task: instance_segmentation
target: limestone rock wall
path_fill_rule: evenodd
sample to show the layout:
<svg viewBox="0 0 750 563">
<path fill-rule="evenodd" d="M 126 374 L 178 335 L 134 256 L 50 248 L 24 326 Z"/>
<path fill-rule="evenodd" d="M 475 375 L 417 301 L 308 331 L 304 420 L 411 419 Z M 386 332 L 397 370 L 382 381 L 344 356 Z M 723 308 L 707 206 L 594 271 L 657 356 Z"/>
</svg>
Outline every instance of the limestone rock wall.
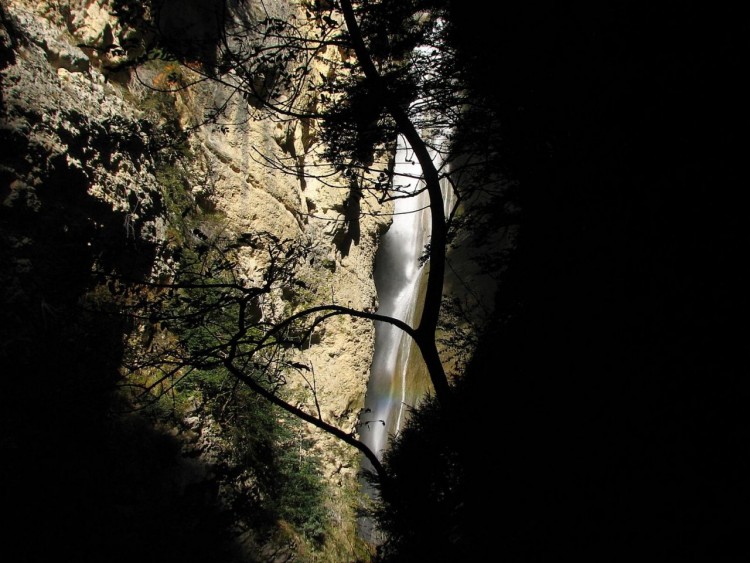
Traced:
<svg viewBox="0 0 750 563">
<path fill-rule="evenodd" d="M 36 267 L 45 254 L 33 223 L 54 210 L 54 225 L 62 238 L 76 234 L 74 251 L 89 249 L 83 269 L 96 267 L 96 261 L 131 252 L 144 276 L 157 272 L 167 228 L 163 197 L 152 145 L 157 119 L 141 104 L 148 96 L 147 86 L 164 77 L 164 68 L 144 65 L 137 73 L 125 63 L 144 54 L 136 49 L 138 31 L 120 25 L 108 0 L 14 0 L 2 2 L 4 13 L 2 87 L 0 132 L 4 152 L 0 166 L 3 214 L 14 219 L 3 226 L 1 234 L 9 257 L 16 261 L 3 277 L 6 287 L 21 287 L 41 271 Z M 332 302 L 362 309 L 374 309 L 378 306 L 371 272 L 379 235 L 387 228 L 388 220 L 376 203 L 364 198 L 355 202 L 362 214 L 354 221 L 351 212 L 352 199 L 348 185 L 332 186 L 303 173 L 319 162 L 318 152 L 310 150 L 310 138 L 315 135 L 314 124 L 297 120 L 283 122 L 249 119 L 246 103 L 232 98 L 230 90 L 205 82 L 172 94 L 178 116 L 195 159 L 193 194 L 207 198 L 225 218 L 225 228 L 234 233 L 271 232 L 282 239 L 311 241 L 314 251 L 299 273 L 309 290 L 309 305 Z M 363 404 L 373 347 L 374 331 L 370 322 L 340 318 L 328 320 L 302 357 L 314 370 L 323 417 L 347 431 L 356 431 L 357 416 Z M 313 431 L 333 482 L 354 479 L 353 452 L 343 450 L 330 438 Z M 200 124 L 206 108 L 228 102 L 222 124 Z M 246 276 L 258 276 L 265 259 L 248 249 L 243 259 Z M 297 170 L 290 174 L 270 167 L 263 157 L 291 159 Z M 297 3 L 265 1 L 265 9 L 302 14 Z M 301 382 L 290 384 L 298 390 L 301 404 L 314 407 Z M 263 6 L 254 4 L 240 17 L 256 17 Z M 23 246 L 36 247 L 35 253 L 24 253 Z M 181 69 L 183 78 L 191 78 L 189 69 Z"/>
<path fill-rule="evenodd" d="M 66 30 L 43 16 L 38 5 L 24 2 L 13 2 L 4 7 L 6 19 L 1 37 L 5 63 L 1 77 L 2 99 L 0 131 L 3 150 L 0 165 L 4 250 L 7 254 L 4 291 L 9 292 L 36 285 L 43 276 L 45 258 L 52 258 L 68 263 L 59 275 L 76 275 L 69 268 L 87 259 L 87 268 L 96 267 L 96 260 L 114 260 L 127 254 L 139 263 L 140 273 L 147 273 L 155 255 L 155 248 L 164 236 L 165 225 L 160 187 L 154 175 L 154 163 L 150 149 L 152 127 L 90 61 Z"/>
</svg>

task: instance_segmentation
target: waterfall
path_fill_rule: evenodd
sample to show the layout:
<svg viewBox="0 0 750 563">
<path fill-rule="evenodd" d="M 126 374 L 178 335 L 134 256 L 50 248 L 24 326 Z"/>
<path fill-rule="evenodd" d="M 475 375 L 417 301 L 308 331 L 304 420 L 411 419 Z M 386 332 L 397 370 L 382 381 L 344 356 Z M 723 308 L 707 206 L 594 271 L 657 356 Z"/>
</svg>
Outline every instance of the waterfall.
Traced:
<svg viewBox="0 0 750 563">
<path fill-rule="evenodd" d="M 422 170 L 405 138 L 399 136 L 394 167 L 394 186 L 400 193 L 417 195 L 396 199 L 392 224 L 382 239 L 376 258 L 375 280 L 380 306 L 377 313 L 399 319 L 415 327 L 419 320 L 425 277 L 425 267 L 420 266 L 420 259 L 430 238 L 431 229 L 428 193 L 423 189 Z M 380 459 L 387 446 L 389 437 L 398 434 L 404 422 L 408 407 L 416 405 L 430 387 L 429 377 L 420 354 L 410 337 L 389 323 L 376 322 L 375 348 L 364 411 L 361 417 L 360 437 Z M 443 188 L 445 205 L 449 210 L 452 203 L 452 190 L 445 184 Z M 443 164 L 439 153 L 432 152 L 432 158 L 438 168 Z"/>
</svg>

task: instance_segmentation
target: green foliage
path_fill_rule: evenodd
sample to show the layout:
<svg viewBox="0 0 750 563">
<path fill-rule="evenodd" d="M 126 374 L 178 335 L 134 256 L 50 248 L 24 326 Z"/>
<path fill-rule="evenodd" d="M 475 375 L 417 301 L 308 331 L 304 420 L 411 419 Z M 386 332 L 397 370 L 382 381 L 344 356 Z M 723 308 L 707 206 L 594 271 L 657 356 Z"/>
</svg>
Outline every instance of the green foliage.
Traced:
<svg viewBox="0 0 750 563">
<path fill-rule="evenodd" d="M 369 53 L 375 59 L 386 59 L 405 60 L 411 57 L 415 48 L 425 44 L 430 28 L 430 23 L 439 17 L 444 17 L 446 0 L 378 0 L 373 2 L 362 2 L 358 9 L 358 20 L 363 36 L 367 38 Z"/>
<path fill-rule="evenodd" d="M 395 125 L 392 120 L 386 113 L 383 99 L 378 93 L 371 90 L 366 83 L 353 80 L 328 82 L 326 90 L 329 95 L 334 96 L 346 91 L 343 99 L 328 110 L 321 132 L 321 137 L 325 144 L 325 157 L 336 165 L 339 171 L 354 181 L 357 171 L 351 164 L 369 166 L 373 164 L 373 156 L 377 147 L 382 146 L 394 138 L 396 134 Z M 404 95 L 405 100 L 408 104 L 408 96 Z"/>
<path fill-rule="evenodd" d="M 240 384 L 222 369 L 198 370 L 177 387 L 177 393 L 184 405 L 200 397 L 199 411 L 214 420 L 226 445 L 223 463 L 228 477 L 244 474 L 245 488 L 231 495 L 231 508 L 237 518 L 261 529 L 271 529 L 280 521 L 287 522 L 300 534 L 314 545 L 320 545 L 325 538 L 329 524 L 325 501 L 327 496 L 317 456 L 311 452 L 311 442 L 306 438 L 300 421 L 292 417 L 284 417 L 267 401 Z"/>
<path fill-rule="evenodd" d="M 434 397 L 430 397 L 417 408 L 412 409 L 408 422 L 384 456 L 384 464 L 391 478 L 389 485 L 381 490 L 382 503 L 374 513 L 379 526 L 388 536 L 382 550 L 384 561 L 459 561 L 467 539 L 464 520 L 466 479 L 460 453 L 462 443 L 468 430 L 455 419 L 447 414 Z"/>
<path fill-rule="evenodd" d="M 324 541 L 328 524 L 328 514 L 325 507 L 326 493 L 317 456 L 311 453 L 309 439 L 305 437 L 301 423 L 297 418 L 285 416 L 266 400 L 253 392 L 228 373 L 212 351 L 217 344 L 232 339 L 240 314 L 242 295 L 209 287 L 182 287 L 168 290 L 159 298 L 151 298 L 151 307 L 159 307 L 159 326 L 171 335 L 166 354 L 158 355 L 150 364 L 158 368 L 161 360 L 179 361 L 182 365 L 162 386 L 152 389 L 159 397 L 157 412 L 166 413 L 173 408 L 178 421 L 196 415 L 216 426 L 222 447 L 219 480 L 225 482 L 227 501 L 235 518 L 257 530 L 273 531 L 279 522 L 285 522 L 315 547 Z M 182 280 L 222 282 L 230 280 L 234 263 L 226 256 L 209 257 L 210 251 L 187 249 L 183 251 Z M 275 371 L 254 373 L 248 366 L 246 374 L 281 393 L 279 376 Z M 255 343 L 264 333 L 251 327 L 238 344 L 240 353 L 252 354 Z M 206 277 L 196 277 L 194 257 L 200 263 L 213 264 L 217 270 Z M 161 370 L 173 369 L 167 363 Z M 169 393 L 163 390 L 170 385 Z"/>
<path fill-rule="evenodd" d="M 279 432 L 277 454 L 278 472 L 276 476 L 279 485 L 274 506 L 280 517 L 294 525 L 305 537 L 320 544 L 325 536 L 329 521 L 328 513 L 324 503 L 326 491 L 322 478 L 319 459 L 311 450 L 312 444 L 311 440 L 304 436 L 301 422 L 297 419 L 286 417 L 278 428 Z"/>
</svg>

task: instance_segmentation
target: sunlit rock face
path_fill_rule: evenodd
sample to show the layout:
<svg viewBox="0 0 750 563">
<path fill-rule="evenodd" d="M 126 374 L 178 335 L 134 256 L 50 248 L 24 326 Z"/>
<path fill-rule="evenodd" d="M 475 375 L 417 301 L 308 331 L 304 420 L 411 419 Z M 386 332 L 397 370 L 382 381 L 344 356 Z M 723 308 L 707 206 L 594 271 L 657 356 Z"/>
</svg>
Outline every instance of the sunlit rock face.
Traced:
<svg viewBox="0 0 750 563">
<path fill-rule="evenodd" d="M 44 236 L 61 243 L 66 240 L 82 254 L 99 254 L 111 243 L 111 253 L 121 252 L 114 244 L 119 239 L 154 247 L 164 238 L 165 224 L 159 185 L 154 175 L 154 164 L 149 145 L 152 128 L 118 88 L 111 84 L 69 33 L 61 18 L 47 19 L 46 14 L 53 9 L 42 3 L 14 2 L 7 7 L 9 18 L 3 39 L 6 65 L 2 72 L 2 121 L 0 125 L 3 146 L 2 163 L 2 209 L 8 220 L 2 234 L 14 256 L 23 256 L 36 245 L 41 231 L 56 228 L 59 232 L 45 232 Z M 15 272 L 18 277 L 10 283 L 25 283 L 24 276 L 33 276 L 36 264 L 31 261 Z M 141 265 L 147 272 L 150 266 L 145 263 Z"/>
<path fill-rule="evenodd" d="M 184 129 L 191 128 L 190 144 L 196 157 L 193 192 L 197 195 L 207 194 L 218 210 L 226 215 L 226 227 L 237 233 L 270 231 L 283 240 L 306 238 L 315 242 L 317 260 L 305 267 L 314 293 L 355 308 L 372 309 L 377 302 L 371 272 L 378 234 L 387 226 L 387 219 L 369 213 L 379 206 L 368 198 L 355 202 L 364 213 L 354 222 L 345 213 L 351 202 L 348 186 L 325 185 L 313 176 L 320 151 L 311 147 L 316 134 L 314 122 L 255 120 L 246 103 L 230 89 L 207 81 L 174 94 L 176 109 Z M 109 156 L 109 164 L 88 156 L 83 163 L 70 144 L 88 142 L 82 130 L 98 130 L 100 137 L 129 135 L 142 144 L 148 141 L 141 125 L 145 115 L 140 103 L 148 94 L 147 86 L 164 86 L 165 69 L 154 65 L 127 71 L 125 62 L 143 54 L 133 46 L 140 31 L 120 24 L 109 3 L 100 1 L 73 2 L 62 7 L 56 2 L 20 2 L 11 5 L 11 14 L 32 41 L 7 73 L 6 84 L 11 130 L 25 133 L 33 143 L 37 138 L 47 151 L 65 158 L 66 165 L 86 172 L 86 192 L 137 218 L 147 214 L 158 190 L 145 149 L 136 155 L 129 144 Z M 314 364 L 325 416 L 353 431 L 368 374 L 374 332 L 368 322 L 332 321 L 326 326 L 325 334 L 307 353 Z M 167 1 L 162 9 L 162 23 L 167 35 L 173 30 L 202 36 L 212 26 L 210 6 Z M 305 16 L 294 2 L 264 2 L 265 10 L 277 17 Z M 230 18 L 242 20 L 262 17 L 264 7 L 252 2 Z M 206 109 L 227 105 L 219 124 L 201 125 Z M 244 262 L 251 277 L 262 268 L 264 256 L 248 254 Z M 142 236 L 157 240 L 163 230 L 156 217 Z M 265 158 L 280 159 L 291 165 L 288 173 L 268 166 Z M 98 149 L 93 139 L 81 151 L 95 155 Z M 329 72 L 320 62 L 313 75 Z M 182 69 L 184 80 L 194 78 L 187 69 Z M 19 177 L 18 181 L 33 185 L 33 179 Z"/>
<path fill-rule="evenodd" d="M 109 240 L 124 241 L 108 251 L 118 254 L 125 247 L 139 247 L 140 275 L 154 275 L 169 255 L 161 252 L 168 237 L 167 215 L 152 144 L 154 132 L 164 120 L 149 103 L 152 87 L 173 86 L 170 72 L 175 69 L 186 84 L 197 76 L 188 68 L 170 69 L 165 62 L 139 65 L 131 64 L 145 53 L 138 47 L 144 31 L 123 25 L 113 13 L 113 4 L 105 0 L 82 0 L 75 2 L 16 0 L 4 4 L 11 32 L 2 34 L 2 142 L 2 203 L 5 215 L 19 219 L 2 227 L 3 244 L 12 250 L 14 265 L 5 287 L 24 288 L 38 271 L 45 254 L 23 252 L 37 243 L 39 226 L 53 214 L 60 237 L 74 237 L 74 250 L 98 256 Z M 272 233 L 281 239 L 308 241 L 314 250 L 298 272 L 309 294 L 307 303 L 290 305 L 283 294 L 274 296 L 276 310 L 332 302 L 364 310 L 375 310 L 377 302 L 372 273 L 378 238 L 388 226 L 387 209 L 371 199 L 353 197 L 348 184 L 316 179 L 314 173 L 321 159 L 315 124 L 308 121 L 255 119 L 244 100 L 232 94 L 232 90 L 209 81 L 168 94 L 176 118 L 187 137 L 191 155 L 189 189 L 195 198 L 209 201 L 228 233 Z M 301 358 L 314 369 L 317 393 L 323 418 L 348 432 L 356 432 L 359 413 L 363 405 L 373 348 L 374 330 L 370 322 L 340 318 L 325 322 Z M 327 436 L 311 430 L 326 465 L 327 476 L 335 484 L 353 483 L 357 456 Z M 162 15 L 168 33 L 172 27 L 200 34 L 206 3 L 167 2 Z M 267 9 L 272 15 L 304 17 L 304 11 L 295 1 L 281 2 L 251 2 L 245 12 L 230 14 L 235 18 L 260 18 Z M 267 257 L 248 248 L 241 259 L 245 277 L 259 278 Z M 301 382 L 289 381 L 289 387 L 300 395 L 299 403 L 312 411 L 314 403 Z M 203 124 L 206 110 L 223 104 L 227 108 L 217 123 Z M 288 173 L 269 166 L 266 157 L 292 163 Z M 87 271 L 96 265 L 92 259 L 71 265 Z M 316 62 L 314 77 L 330 72 L 326 66 Z"/>
</svg>

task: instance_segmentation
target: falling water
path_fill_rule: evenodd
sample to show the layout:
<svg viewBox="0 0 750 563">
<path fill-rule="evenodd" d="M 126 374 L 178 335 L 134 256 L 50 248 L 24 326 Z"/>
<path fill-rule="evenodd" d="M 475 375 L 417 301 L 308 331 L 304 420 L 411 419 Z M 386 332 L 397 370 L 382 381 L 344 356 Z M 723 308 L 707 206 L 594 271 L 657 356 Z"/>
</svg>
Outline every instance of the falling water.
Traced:
<svg viewBox="0 0 750 563">
<path fill-rule="evenodd" d="M 429 202 L 424 192 L 413 197 L 395 200 L 393 221 L 386 235 L 382 238 L 376 261 L 375 279 L 380 305 L 378 313 L 396 318 L 413 325 L 416 320 L 416 299 L 422 272 L 419 261 L 429 234 L 429 214 L 421 210 Z M 411 341 L 401 330 L 389 324 L 378 322 L 375 326 L 375 350 L 367 393 L 366 408 L 362 418 L 363 425 L 360 430 L 362 440 L 380 457 L 386 445 L 388 436 L 398 431 L 403 419 L 403 410 L 407 384 L 406 369 L 411 351 Z M 401 185 L 404 193 L 413 194 L 420 183 L 421 168 L 403 137 L 399 137 L 394 171 L 395 183 Z"/>
<path fill-rule="evenodd" d="M 406 139 L 400 135 L 397 142 L 394 171 L 394 188 L 401 197 L 395 200 L 393 222 L 380 243 L 375 262 L 375 283 L 379 300 L 379 314 L 401 320 L 412 327 L 416 327 L 421 316 L 428 268 L 420 258 L 424 255 L 431 235 L 430 200 L 424 185 L 422 169 Z M 420 352 L 410 337 L 389 323 L 375 322 L 375 349 L 363 412 L 361 413 L 359 431 L 361 441 L 381 460 L 391 437 L 398 435 L 408 415 L 409 407 L 416 406 L 432 386 Z M 370 515 L 364 514 L 358 518 L 358 531 L 360 536 L 375 544 L 381 544 L 384 538 Z M 455 195 L 447 180 L 443 180 L 441 184 L 446 215 L 452 210 Z M 430 145 L 443 150 L 447 145 L 447 131 L 432 131 Z M 433 61 L 440 55 L 431 47 L 423 46 L 415 49 Z M 432 160 L 438 171 L 445 166 L 439 150 L 430 150 Z M 373 499 L 380 495 L 366 478 L 362 483 L 364 491 Z M 371 471 L 373 467 L 363 455 L 361 468 Z M 419 99 L 414 105 L 420 106 L 424 103 Z"/>
<path fill-rule="evenodd" d="M 380 305 L 378 313 L 399 319 L 414 327 L 418 323 L 426 278 L 425 269 L 419 263 L 430 237 L 431 229 L 428 195 L 421 180 L 422 170 L 409 145 L 403 137 L 399 137 L 394 172 L 394 183 L 402 193 L 417 195 L 396 199 L 392 225 L 383 238 L 376 258 L 375 279 Z M 365 410 L 361 417 L 360 437 L 380 459 L 391 437 L 398 434 L 405 420 L 409 406 L 414 406 L 428 390 L 430 383 L 421 355 L 411 339 L 401 330 L 387 323 L 377 322 L 376 326 L 375 349 L 367 393 Z M 443 163 L 438 153 L 433 153 L 433 160 L 438 168 Z M 443 190 L 452 196 L 452 191 L 444 186 Z M 453 198 L 444 196 L 447 201 Z M 446 201 L 446 207 L 452 204 Z"/>
</svg>

